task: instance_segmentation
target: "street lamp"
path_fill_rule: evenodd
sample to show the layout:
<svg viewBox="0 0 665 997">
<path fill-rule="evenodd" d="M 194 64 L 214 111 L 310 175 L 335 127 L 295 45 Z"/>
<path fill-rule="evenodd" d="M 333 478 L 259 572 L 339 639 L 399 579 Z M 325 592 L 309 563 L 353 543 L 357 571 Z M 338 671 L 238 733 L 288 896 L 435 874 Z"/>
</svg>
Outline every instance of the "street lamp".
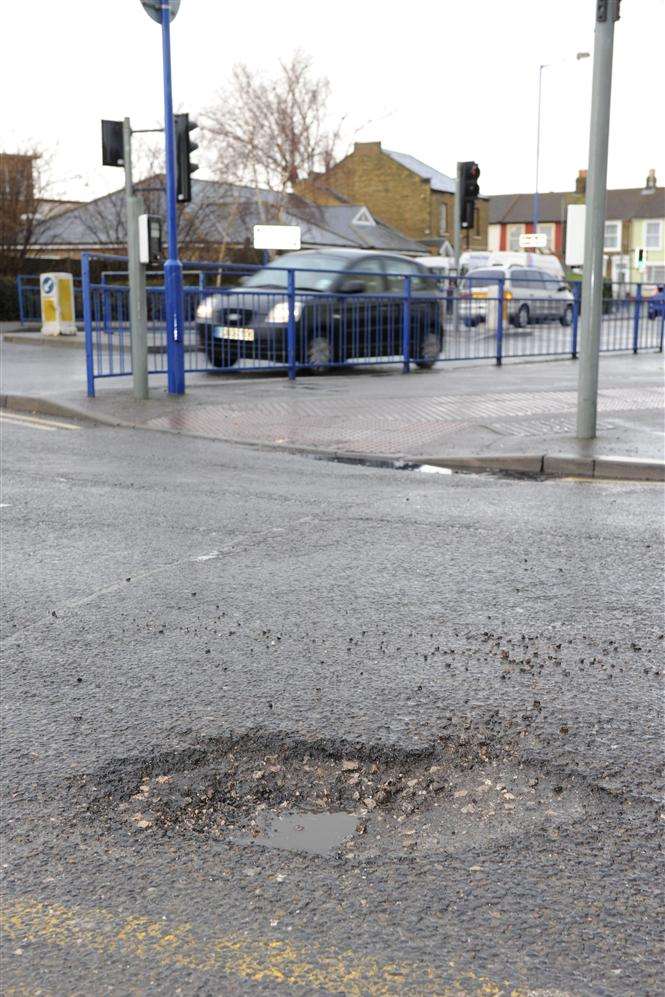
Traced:
<svg viewBox="0 0 665 997">
<path fill-rule="evenodd" d="M 538 89 L 537 135 L 536 152 L 536 169 L 535 188 L 533 202 L 533 230 L 535 234 L 538 230 L 540 209 L 539 202 L 539 167 L 540 149 L 541 115 L 542 75 L 543 69 L 556 65 L 569 63 L 571 60 L 565 59 L 553 64 L 542 64 L 539 66 Z M 590 52 L 578 52 L 575 57 L 576 62 L 590 57 Z"/>
</svg>

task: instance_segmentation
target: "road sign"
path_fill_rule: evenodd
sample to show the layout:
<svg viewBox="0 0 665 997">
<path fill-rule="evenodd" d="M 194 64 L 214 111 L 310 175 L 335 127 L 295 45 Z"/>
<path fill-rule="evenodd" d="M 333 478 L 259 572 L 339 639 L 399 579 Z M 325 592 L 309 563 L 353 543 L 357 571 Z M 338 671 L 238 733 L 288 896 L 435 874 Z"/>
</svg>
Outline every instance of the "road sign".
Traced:
<svg viewBox="0 0 665 997">
<path fill-rule="evenodd" d="M 162 6 L 161 0 L 140 0 L 141 4 L 152 19 L 161 24 L 162 18 L 161 10 Z M 180 0 L 168 0 L 169 4 L 170 12 L 169 20 L 172 21 L 175 17 L 178 11 L 180 4 Z"/>
<path fill-rule="evenodd" d="M 536 248 L 546 248 L 547 244 L 547 237 L 545 233 L 527 233 L 519 236 L 519 245 L 521 249 Z"/>
<path fill-rule="evenodd" d="M 582 204 L 568 204 L 567 211 L 565 246 L 565 264 L 570 267 L 576 266 L 581 267 L 584 261 L 584 246 L 585 228 L 586 206 Z"/>
<path fill-rule="evenodd" d="M 253 230 L 254 249 L 267 250 L 299 250 L 301 246 L 301 231 L 300 226 L 292 225 L 281 226 L 277 225 L 254 225 Z"/>
</svg>

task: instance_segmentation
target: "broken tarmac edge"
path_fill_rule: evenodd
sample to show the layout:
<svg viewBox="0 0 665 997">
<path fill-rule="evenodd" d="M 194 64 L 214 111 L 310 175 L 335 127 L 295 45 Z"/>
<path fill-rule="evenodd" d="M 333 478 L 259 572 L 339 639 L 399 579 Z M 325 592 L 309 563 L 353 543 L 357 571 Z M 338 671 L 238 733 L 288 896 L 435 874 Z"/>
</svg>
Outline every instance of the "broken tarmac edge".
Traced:
<svg viewBox="0 0 665 997">
<path fill-rule="evenodd" d="M 665 482 L 665 461 L 616 455 L 588 456 L 557 454 L 491 454 L 442 456 L 438 455 L 395 455 L 367 454 L 362 452 L 333 450 L 318 447 L 268 443 L 264 441 L 240 441 L 230 438 L 212 437 L 219 441 L 253 448 L 380 467 L 420 466 L 425 465 L 460 471 L 481 471 L 543 477 L 576 477 L 638 481 Z M 0 393 L 0 409 L 71 418 L 104 426 L 165 432 L 177 435 L 199 435 L 162 427 L 145 426 L 139 423 L 125 421 L 71 405 L 36 396 Z"/>
</svg>

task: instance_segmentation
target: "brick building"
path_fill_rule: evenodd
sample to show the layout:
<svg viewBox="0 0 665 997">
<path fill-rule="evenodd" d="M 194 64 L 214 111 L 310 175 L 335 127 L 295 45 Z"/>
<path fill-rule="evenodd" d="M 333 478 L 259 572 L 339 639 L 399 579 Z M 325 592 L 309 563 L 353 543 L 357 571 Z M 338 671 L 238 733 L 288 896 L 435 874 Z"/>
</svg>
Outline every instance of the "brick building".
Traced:
<svg viewBox="0 0 665 997">
<path fill-rule="evenodd" d="M 325 173 L 313 173 L 308 178 L 294 182 L 294 190 L 303 197 L 316 203 L 332 205 L 350 202 L 364 204 L 377 219 L 428 246 L 436 254 L 444 241 L 454 242 L 454 204 L 455 180 L 409 155 L 383 149 L 380 142 L 355 143 L 352 152 Z M 487 246 L 488 200 L 481 197 L 477 203 L 475 229 L 463 233 L 463 249 L 481 249 Z"/>
<path fill-rule="evenodd" d="M 665 283 L 665 189 L 658 187 L 655 171 L 650 169 L 643 187 L 607 190 L 604 248 L 604 275 L 615 283 L 642 280 L 647 283 Z M 520 235 L 533 232 L 533 194 L 492 195 L 490 202 L 488 248 L 494 250 L 518 250 Z M 586 170 L 579 170 L 574 190 L 540 193 L 539 198 L 539 220 L 538 231 L 546 236 L 548 249 L 563 261 L 565 257 L 567 208 L 569 204 L 583 204 L 586 196 Z M 635 252 L 642 249 L 644 257 L 644 268 L 638 271 L 635 264 Z"/>
</svg>

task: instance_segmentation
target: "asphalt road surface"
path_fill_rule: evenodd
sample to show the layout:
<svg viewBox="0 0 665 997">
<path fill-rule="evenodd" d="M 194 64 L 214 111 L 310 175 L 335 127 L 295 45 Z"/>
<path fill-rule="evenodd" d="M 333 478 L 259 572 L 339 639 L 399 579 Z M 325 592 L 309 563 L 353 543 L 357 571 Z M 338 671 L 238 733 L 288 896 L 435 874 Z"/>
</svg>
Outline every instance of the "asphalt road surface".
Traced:
<svg viewBox="0 0 665 997">
<path fill-rule="evenodd" d="M 3 691 L 2 772 L 3 986 L 6 994 L 176 993 L 189 994 L 654 994 L 662 992 L 662 672 L 662 486 L 637 483 L 521 480 L 369 468 L 274 454 L 157 433 L 80 427 L 61 420 L 3 415 Z"/>
</svg>

